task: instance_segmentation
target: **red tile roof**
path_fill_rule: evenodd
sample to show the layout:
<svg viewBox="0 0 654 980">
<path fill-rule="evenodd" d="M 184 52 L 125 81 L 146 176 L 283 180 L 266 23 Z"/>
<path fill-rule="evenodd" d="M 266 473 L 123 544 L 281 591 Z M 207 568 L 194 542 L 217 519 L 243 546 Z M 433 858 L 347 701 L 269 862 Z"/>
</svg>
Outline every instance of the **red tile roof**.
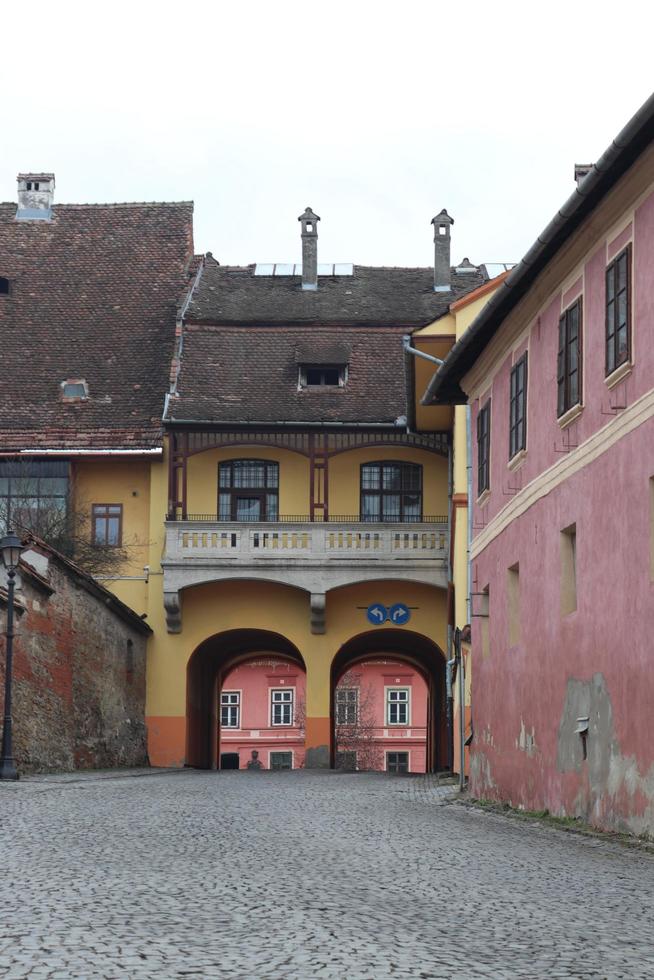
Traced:
<svg viewBox="0 0 654 980">
<path fill-rule="evenodd" d="M 161 446 L 161 418 L 173 351 L 177 308 L 188 281 L 193 252 L 192 233 L 192 202 L 91 205 L 55 205 L 50 221 L 15 221 L 16 204 L 0 204 L 0 276 L 10 279 L 9 295 L 0 294 L 0 351 L 2 379 L 0 386 L 0 453 L 23 449 L 141 449 Z M 87 380 L 89 398 L 82 401 L 61 400 L 61 383 L 69 378 Z"/>
</svg>

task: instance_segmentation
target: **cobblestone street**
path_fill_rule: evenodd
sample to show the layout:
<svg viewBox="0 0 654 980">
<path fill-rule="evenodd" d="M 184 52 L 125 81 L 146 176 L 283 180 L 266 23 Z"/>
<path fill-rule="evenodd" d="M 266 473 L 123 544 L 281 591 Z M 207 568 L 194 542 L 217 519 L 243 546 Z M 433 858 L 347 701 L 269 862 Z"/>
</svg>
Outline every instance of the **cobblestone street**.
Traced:
<svg viewBox="0 0 654 980">
<path fill-rule="evenodd" d="M 654 905 L 654 858 L 611 842 L 444 803 L 445 790 L 429 778 L 299 772 L 284 773 L 188 772 L 114 778 L 41 778 L 1 787 L 3 876 L 1 880 L 0 977 L 153 978 L 187 977 L 364 980 L 394 978 L 559 977 L 644 978 L 654 976 L 652 913 Z"/>
</svg>

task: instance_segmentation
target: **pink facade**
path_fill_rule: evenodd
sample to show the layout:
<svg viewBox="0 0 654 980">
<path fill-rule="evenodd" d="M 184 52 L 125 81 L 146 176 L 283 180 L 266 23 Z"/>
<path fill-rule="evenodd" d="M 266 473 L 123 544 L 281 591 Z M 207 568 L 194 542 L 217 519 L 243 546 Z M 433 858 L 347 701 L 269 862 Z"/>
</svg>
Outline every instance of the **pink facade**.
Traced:
<svg viewBox="0 0 654 980">
<path fill-rule="evenodd" d="M 614 206 L 606 222 L 599 208 L 591 224 L 581 230 L 589 245 L 585 257 L 566 270 L 562 262 L 559 290 L 543 297 L 542 309 L 519 330 L 516 316 L 502 325 L 489 346 L 495 365 L 474 387 L 472 406 L 473 448 L 477 414 L 490 398 L 490 487 L 475 504 L 472 556 L 473 624 L 473 704 L 474 738 L 471 754 L 471 790 L 475 796 L 506 800 L 516 806 L 582 817 L 601 827 L 654 831 L 654 743 L 651 734 L 654 676 L 651 645 L 654 628 L 654 277 L 654 194 L 651 187 L 621 212 Z M 606 377 L 607 267 L 629 245 L 631 349 L 625 364 Z M 560 317 L 582 297 L 581 403 L 557 419 L 557 365 Z M 528 351 L 526 448 L 509 463 L 510 381 L 512 366 Z M 475 451 L 473 498 L 479 488 Z"/>
<path fill-rule="evenodd" d="M 417 670 L 400 662 L 380 657 L 354 665 L 338 682 L 334 696 L 333 720 L 334 724 L 335 765 L 347 768 L 385 770 L 399 772 L 424 772 L 426 767 L 427 684 Z M 222 768 L 246 768 L 256 750 L 261 768 L 302 768 L 304 761 L 305 674 L 298 666 L 273 656 L 262 657 L 238 665 L 226 676 L 220 695 L 219 754 Z"/>
</svg>

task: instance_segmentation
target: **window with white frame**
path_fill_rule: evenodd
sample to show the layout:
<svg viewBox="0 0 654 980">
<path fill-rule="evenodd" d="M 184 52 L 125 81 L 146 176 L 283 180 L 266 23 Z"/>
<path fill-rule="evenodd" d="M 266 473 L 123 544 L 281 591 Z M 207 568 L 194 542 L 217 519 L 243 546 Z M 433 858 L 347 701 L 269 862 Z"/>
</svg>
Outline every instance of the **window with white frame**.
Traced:
<svg viewBox="0 0 654 980">
<path fill-rule="evenodd" d="M 387 691 L 387 725 L 407 725 L 409 722 L 409 689 L 405 688 L 389 688 Z"/>
<path fill-rule="evenodd" d="M 359 688 L 337 688 L 336 693 L 335 713 L 336 715 L 336 725 L 351 726 L 357 725 L 358 720 L 359 692 Z"/>
<path fill-rule="evenodd" d="M 277 689 L 271 691 L 271 721 L 273 726 L 289 726 L 293 724 L 293 690 L 285 689 Z"/>
<path fill-rule="evenodd" d="M 240 692 L 221 692 L 221 726 L 231 728 L 240 728 Z"/>
</svg>

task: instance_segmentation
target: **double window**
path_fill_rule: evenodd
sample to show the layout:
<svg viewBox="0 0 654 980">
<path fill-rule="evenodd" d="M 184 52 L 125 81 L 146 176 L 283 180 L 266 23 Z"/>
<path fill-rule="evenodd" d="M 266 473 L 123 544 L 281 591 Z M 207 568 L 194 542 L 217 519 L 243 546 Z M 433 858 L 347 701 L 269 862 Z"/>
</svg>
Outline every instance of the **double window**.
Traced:
<svg viewBox="0 0 654 980">
<path fill-rule="evenodd" d="M 477 464 L 478 496 L 490 489 L 490 431 L 491 409 L 491 402 L 489 398 L 477 414 Z"/>
<path fill-rule="evenodd" d="M 240 728 L 240 692 L 221 692 L 221 726 L 227 728 Z"/>
<path fill-rule="evenodd" d="M 219 464 L 219 484 L 218 507 L 219 520 L 230 521 L 274 521 L 278 519 L 278 502 L 279 468 L 277 463 L 253 459 L 230 460 Z"/>
<path fill-rule="evenodd" d="M 409 725 L 409 689 L 405 688 L 389 688 L 387 691 L 387 725 Z"/>
<path fill-rule="evenodd" d="M 631 247 L 629 244 L 606 269 L 606 375 L 610 375 L 616 368 L 629 361 L 631 356 Z"/>
<path fill-rule="evenodd" d="M 558 393 L 557 398 L 557 416 L 561 417 L 570 409 L 581 402 L 582 382 L 582 302 L 581 297 L 564 312 L 559 321 L 559 340 L 558 347 L 557 380 Z"/>
<path fill-rule="evenodd" d="M 413 522 L 422 520 L 422 467 L 416 464 L 393 462 L 381 462 L 361 465 L 361 521 Z"/>
<path fill-rule="evenodd" d="M 122 542 L 122 504 L 94 504 L 92 508 L 92 541 L 94 545 L 103 546 L 120 546 Z"/>
<path fill-rule="evenodd" d="M 527 410 L 527 352 L 513 366 L 510 377 L 510 410 L 509 457 L 513 458 L 518 452 L 526 448 Z"/>
<path fill-rule="evenodd" d="M 275 689 L 271 691 L 271 720 L 272 726 L 291 726 L 293 723 L 293 690 L 287 689 Z"/>
<path fill-rule="evenodd" d="M 340 726 L 356 726 L 358 722 L 359 700 L 359 690 L 356 688 L 337 688 L 336 693 L 335 704 L 336 724 Z"/>
</svg>

